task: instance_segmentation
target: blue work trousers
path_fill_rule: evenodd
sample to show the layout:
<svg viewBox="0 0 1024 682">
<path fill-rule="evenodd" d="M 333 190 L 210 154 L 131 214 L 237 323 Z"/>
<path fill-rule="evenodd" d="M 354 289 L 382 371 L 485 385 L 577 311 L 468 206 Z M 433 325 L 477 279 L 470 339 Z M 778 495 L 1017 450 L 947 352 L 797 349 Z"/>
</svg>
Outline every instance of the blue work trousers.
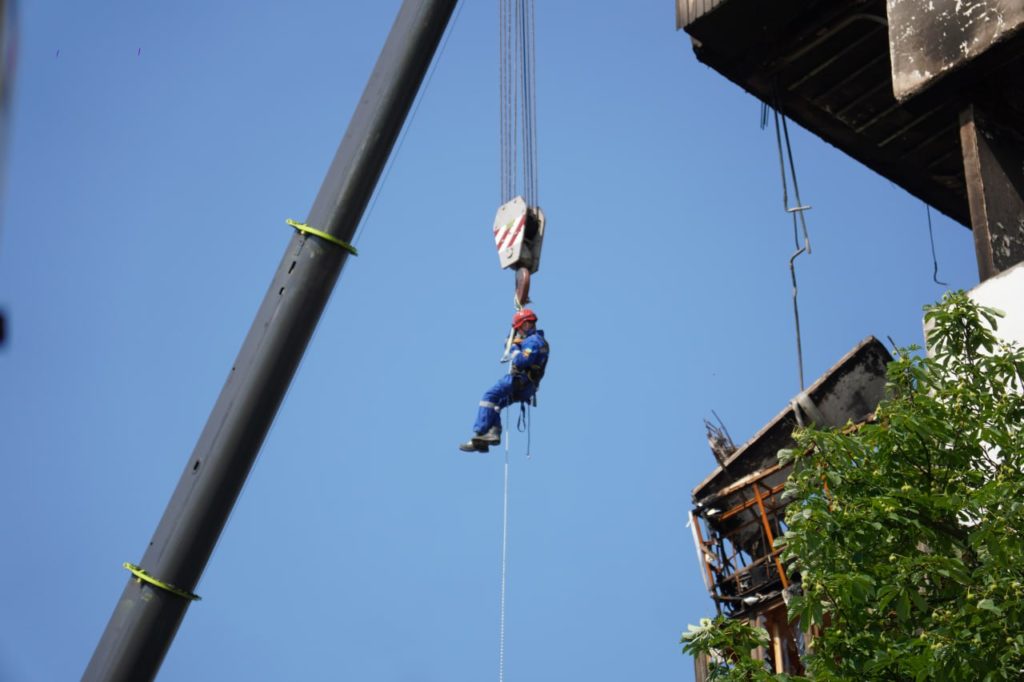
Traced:
<svg viewBox="0 0 1024 682">
<path fill-rule="evenodd" d="M 529 401 L 536 392 L 536 385 L 524 376 L 510 374 L 503 377 L 483 395 L 473 429 L 475 433 L 480 434 L 484 433 L 496 426 L 500 433 L 501 427 L 500 411 L 512 403 Z"/>
</svg>

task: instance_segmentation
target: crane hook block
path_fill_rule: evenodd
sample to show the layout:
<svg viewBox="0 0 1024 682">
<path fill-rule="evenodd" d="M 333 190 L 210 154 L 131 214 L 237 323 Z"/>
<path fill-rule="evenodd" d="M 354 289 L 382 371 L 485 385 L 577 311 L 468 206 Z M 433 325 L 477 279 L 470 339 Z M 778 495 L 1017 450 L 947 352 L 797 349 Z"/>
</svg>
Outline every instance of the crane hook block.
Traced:
<svg viewBox="0 0 1024 682">
<path fill-rule="evenodd" d="M 538 271 L 545 227 L 545 219 L 543 211 L 538 207 L 528 207 L 523 197 L 516 197 L 499 208 L 494 222 L 493 233 L 501 267 L 518 269 L 526 268 L 530 274 Z"/>
</svg>

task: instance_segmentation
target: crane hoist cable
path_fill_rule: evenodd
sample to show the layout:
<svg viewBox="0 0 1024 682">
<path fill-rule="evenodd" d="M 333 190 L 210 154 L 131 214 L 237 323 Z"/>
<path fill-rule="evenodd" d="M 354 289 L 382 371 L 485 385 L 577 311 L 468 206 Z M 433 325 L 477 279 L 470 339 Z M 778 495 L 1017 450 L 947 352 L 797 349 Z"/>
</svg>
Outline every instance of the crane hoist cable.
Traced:
<svg viewBox="0 0 1024 682">
<path fill-rule="evenodd" d="M 538 270 L 545 223 L 543 211 L 538 207 L 539 195 L 538 151 L 536 119 L 536 76 L 534 0 L 499 0 L 499 82 L 500 206 L 492 229 L 501 267 L 513 270 L 515 291 L 514 304 L 517 311 L 529 302 L 530 276 Z"/>
<path fill-rule="evenodd" d="M 493 226 L 493 233 L 501 267 L 514 271 L 514 308 L 521 311 L 529 302 L 530 276 L 538 270 L 545 226 L 544 212 L 538 207 L 539 187 L 537 155 L 534 0 L 499 0 L 499 91 L 500 205 Z M 505 434 L 504 480 L 499 627 L 498 680 L 504 682 L 505 654 L 505 615 L 509 536 L 509 427 Z M 508 361 L 515 331 L 511 330 L 502 360 Z M 510 417 L 506 409 L 506 422 L 511 428 Z"/>
<path fill-rule="evenodd" d="M 536 122 L 536 80 L 534 0 L 499 0 L 500 30 L 499 48 L 500 118 L 501 163 L 500 174 L 500 200 L 503 205 L 517 195 L 522 195 L 528 206 L 535 206 L 539 199 Z"/>
</svg>

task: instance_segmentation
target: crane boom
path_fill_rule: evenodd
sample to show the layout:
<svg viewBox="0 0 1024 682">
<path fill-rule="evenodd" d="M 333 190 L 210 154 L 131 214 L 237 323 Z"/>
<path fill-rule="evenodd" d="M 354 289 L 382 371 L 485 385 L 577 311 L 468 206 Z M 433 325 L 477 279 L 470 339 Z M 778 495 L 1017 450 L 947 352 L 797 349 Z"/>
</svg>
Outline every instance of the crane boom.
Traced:
<svg viewBox="0 0 1024 682">
<path fill-rule="evenodd" d="M 458 0 L 404 0 L 361 98 L 305 223 L 333 239 L 299 231 L 293 236 L 204 429 L 140 563 L 124 589 L 82 679 L 105 682 L 154 679 L 190 603 L 189 597 L 201 576 L 349 254 L 332 240 L 350 243 L 450 19 Z"/>
</svg>

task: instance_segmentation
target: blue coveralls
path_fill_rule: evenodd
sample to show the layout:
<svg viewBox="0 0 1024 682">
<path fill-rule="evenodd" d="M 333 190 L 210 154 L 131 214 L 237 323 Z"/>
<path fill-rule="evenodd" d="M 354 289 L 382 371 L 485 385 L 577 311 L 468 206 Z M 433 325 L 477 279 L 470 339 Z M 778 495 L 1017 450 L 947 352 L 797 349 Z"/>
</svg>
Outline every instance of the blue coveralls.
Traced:
<svg viewBox="0 0 1024 682">
<path fill-rule="evenodd" d="M 529 401 L 536 393 L 540 374 L 542 375 L 548 361 L 549 347 L 541 330 L 535 330 L 521 342 L 512 346 L 511 353 L 512 373 L 505 375 L 483 395 L 473 429 L 475 433 L 482 434 L 495 427 L 501 430 L 500 411 L 511 403 Z"/>
</svg>

